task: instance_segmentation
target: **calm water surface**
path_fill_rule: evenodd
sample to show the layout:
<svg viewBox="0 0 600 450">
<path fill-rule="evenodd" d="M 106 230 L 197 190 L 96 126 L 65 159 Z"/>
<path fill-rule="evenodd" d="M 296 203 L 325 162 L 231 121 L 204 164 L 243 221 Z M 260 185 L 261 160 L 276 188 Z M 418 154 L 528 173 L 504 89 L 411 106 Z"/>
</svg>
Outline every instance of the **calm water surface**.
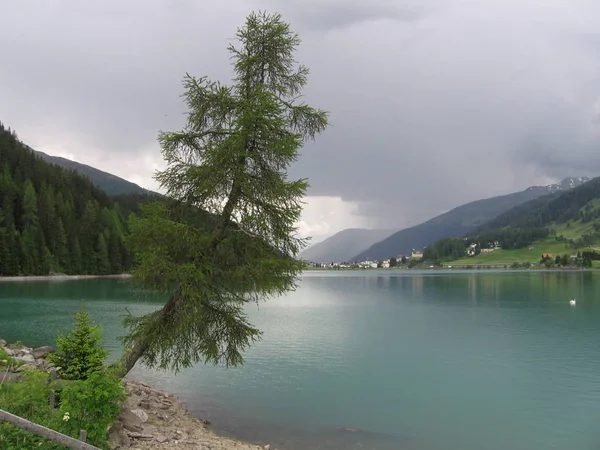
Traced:
<svg viewBox="0 0 600 450">
<path fill-rule="evenodd" d="M 462 450 L 600 449 L 600 325 L 599 272 L 484 272 L 474 273 L 369 271 L 365 272 L 306 272 L 296 293 L 247 309 L 252 322 L 264 331 L 264 338 L 247 353 L 244 367 L 233 369 L 200 365 L 176 375 L 137 368 L 133 375 L 179 395 L 197 415 L 212 420 L 216 431 L 289 450 L 371 449 Z M 31 345 L 43 345 L 53 340 L 60 329 L 69 326 L 82 298 L 95 320 L 103 326 L 106 346 L 118 353 L 116 337 L 122 333 L 119 316 L 127 309 L 137 315 L 160 307 L 162 299 L 135 291 L 127 280 L 84 280 L 60 282 L 0 282 L 0 337 L 9 340 L 21 340 Z M 567 300 L 577 298 L 577 307 L 570 307 Z"/>
</svg>

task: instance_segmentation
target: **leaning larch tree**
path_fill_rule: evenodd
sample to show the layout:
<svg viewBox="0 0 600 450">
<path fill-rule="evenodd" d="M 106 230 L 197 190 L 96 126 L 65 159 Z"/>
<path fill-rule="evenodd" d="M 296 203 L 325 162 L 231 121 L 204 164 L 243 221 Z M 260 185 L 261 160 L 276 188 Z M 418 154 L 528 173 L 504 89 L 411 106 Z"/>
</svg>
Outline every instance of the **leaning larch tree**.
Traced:
<svg viewBox="0 0 600 450">
<path fill-rule="evenodd" d="M 135 257 L 134 277 L 143 287 L 169 294 L 163 309 L 140 317 L 126 316 L 125 323 L 130 333 L 123 339 L 127 350 L 123 362 L 123 376 L 140 360 L 147 366 L 177 371 L 200 361 L 236 365 L 243 363 L 242 353 L 262 333 L 248 322 L 244 309 L 245 304 L 293 290 L 304 263 L 295 258 L 305 242 L 296 235 L 307 185 L 306 179 L 288 180 L 287 171 L 305 142 L 327 129 L 327 113 L 299 102 L 309 71 L 293 58 L 301 40 L 277 14 L 252 13 L 237 33 L 238 46 L 229 45 L 235 76 L 230 86 L 187 75 L 184 80 L 185 98 L 189 109 L 186 126 L 182 131 L 160 133 L 159 140 L 167 168 L 155 176 L 167 195 L 168 201 L 147 206 L 143 217 L 132 219 L 130 241 Z"/>
</svg>

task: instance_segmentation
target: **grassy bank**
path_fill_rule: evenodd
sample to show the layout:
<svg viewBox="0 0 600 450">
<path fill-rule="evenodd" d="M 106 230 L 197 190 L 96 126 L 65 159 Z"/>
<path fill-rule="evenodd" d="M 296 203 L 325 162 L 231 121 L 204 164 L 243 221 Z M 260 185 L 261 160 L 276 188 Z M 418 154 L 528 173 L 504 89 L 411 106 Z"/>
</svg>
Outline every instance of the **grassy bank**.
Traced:
<svg viewBox="0 0 600 450">
<path fill-rule="evenodd" d="M 585 250 L 591 250 L 600 251 L 600 245 L 582 246 L 575 248 L 569 240 L 576 241 L 585 236 L 595 235 L 596 232 L 594 228 L 595 222 L 583 222 L 579 220 L 565 223 L 550 228 L 552 232 L 550 236 L 545 239 L 537 241 L 530 245 L 521 249 L 509 250 L 502 249 L 487 253 L 482 253 L 474 257 L 464 257 L 457 260 L 447 261 L 446 264 L 451 265 L 509 265 L 513 263 L 538 263 L 544 253 L 551 254 L 553 257 L 565 255 L 572 255 Z M 593 261 L 593 268 L 600 268 L 600 261 Z M 563 240 L 558 240 L 561 236 Z"/>
<path fill-rule="evenodd" d="M 549 253 L 554 256 L 566 254 L 570 255 L 577 252 L 568 243 L 556 241 L 554 238 L 548 238 L 521 249 L 511 250 L 498 250 L 488 253 L 482 253 L 474 257 L 467 257 L 449 262 L 446 264 L 467 265 L 492 265 L 511 264 L 515 262 L 524 263 L 524 262 L 537 263 L 541 258 L 542 254 Z"/>
</svg>

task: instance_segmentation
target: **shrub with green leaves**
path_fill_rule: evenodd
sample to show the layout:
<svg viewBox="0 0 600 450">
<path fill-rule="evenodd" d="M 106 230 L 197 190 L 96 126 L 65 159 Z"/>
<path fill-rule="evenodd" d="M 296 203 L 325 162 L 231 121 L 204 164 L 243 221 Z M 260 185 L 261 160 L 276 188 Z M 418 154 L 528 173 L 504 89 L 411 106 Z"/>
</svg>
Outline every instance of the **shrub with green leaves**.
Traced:
<svg viewBox="0 0 600 450">
<path fill-rule="evenodd" d="M 67 333 L 58 337 L 56 342 L 57 346 L 57 352 L 48 355 L 48 359 L 54 366 L 61 367 L 61 378 L 72 380 L 85 380 L 95 371 L 102 369 L 105 360 L 109 352 L 99 345 L 101 338 L 101 328 L 91 322 L 91 318 L 82 305 L 82 310 L 76 315 L 75 328 Z"/>
<path fill-rule="evenodd" d="M 81 429 L 87 430 L 87 442 L 100 448 L 107 448 L 108 428 L 115 420 L 125 399 L 124 387 L 121 381 L 114 373 L 116 369 L 105 368 L 104 362 L 109 353 L 99 345 L 101 338 L 101 329 L 91 322 L 90 316 L 82 307 L 82 311 L 77 314 L 74 329 L 60 336 L 57 340 L 58 353 L 48 355 L 48 359 L 56 366 L 62 367 L 61 377 L 70 381 L 64 382 L 59 380 L 51 384 L 49 374 L 39 370 L 25 371 L 21 382 L 0 384 L 0 408 L 11 413 L 69 436 L 77 438 Z M 65 447 L 54 443 L 7 423 L 0 423 L 0 450 L 26 450 L 33 449 L 57 450 Z M 56 390 L 59 409 L 49 408 L 50 389 Z"/>
<path fill-rule="evenodd" d="M 0 386 L 0 408 L 31 421 L 72 437 L 77 438 L 81 429 L 87 430 L 87 442 L 100 448 L 107 448 L 108 426 L 114 422 L 125 398 L 124 389 L 120 380 L 107 370 L 99 370 L 91 372 L 87 379 L 69 382 L 61 391 L 61 402 L 60 409 L 50 409 L 49 400 L 51 386 L 48 374 L 37 370 L 24 373 L 24 381 L 17 383 L 6 383 Z M 64 447 L 7 423 L 0 423 L 0 450 L 27 450 L 32 449 L 58 450 Z"/>
<path fill-rule="evenodd" d="M 63 423 L 63 433 L 73 436 L 77 436 L 80 429 L 86 429 L 88 438 L 87 442 L 101 448 L 107 448 L 107 429 L 115 420 L 125 399 L 124 389 L 120 380 L 107 370 L 91 372 L 86 380 L 78 380 L 62 389 L 60 410 Z"/>
<path fill-rule="evenodd" d="M 36 423 L 61 432 L 61 424 L 57 412 L 50 409 L 49 402 L 50 388 L 48 384 L 49 375 L 40 371 L 32 371 L 23 373 L 24 381 L 17 383 L 7 383 L 0 385 L 0 408 Z M 0 450 L 21 450 L 32 449 L 61 450 L 65 447 L 54 443 L 7 423 L 0 423 Z"/>
</svg>

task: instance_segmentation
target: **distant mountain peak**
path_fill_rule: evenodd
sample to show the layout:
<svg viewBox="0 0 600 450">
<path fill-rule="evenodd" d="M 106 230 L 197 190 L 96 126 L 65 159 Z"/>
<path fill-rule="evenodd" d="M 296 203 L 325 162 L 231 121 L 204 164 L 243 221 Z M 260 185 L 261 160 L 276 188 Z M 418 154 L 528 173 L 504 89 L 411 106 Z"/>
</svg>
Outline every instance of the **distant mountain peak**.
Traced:
<svg viewBox="0 0 600 450">
<path fill-rule="evenodd" d="M 360 252 L 368 248 L 375 243 L 393 234 L 396 230 L 392 229 L 366 229 L 352 228 L 343 230 L 329 237 L 321 242 L 316 243 L 310 247 L 301 252 L 300 257 L 305 260 L 321 263 L 334 262 L 347 262 L 354 256 Z"/>
<path fill-rule="evenodd" d="M 592 178 L 584 176 L 585 177 L 568 177 L 564 179 L 557 183 L 544 186 L 531 186 L 526 190 L 529 191 L 536 189 L 544 188 L 550 193 L 568 190 L 578 186 L 587 182 Z"/>
</svg>

